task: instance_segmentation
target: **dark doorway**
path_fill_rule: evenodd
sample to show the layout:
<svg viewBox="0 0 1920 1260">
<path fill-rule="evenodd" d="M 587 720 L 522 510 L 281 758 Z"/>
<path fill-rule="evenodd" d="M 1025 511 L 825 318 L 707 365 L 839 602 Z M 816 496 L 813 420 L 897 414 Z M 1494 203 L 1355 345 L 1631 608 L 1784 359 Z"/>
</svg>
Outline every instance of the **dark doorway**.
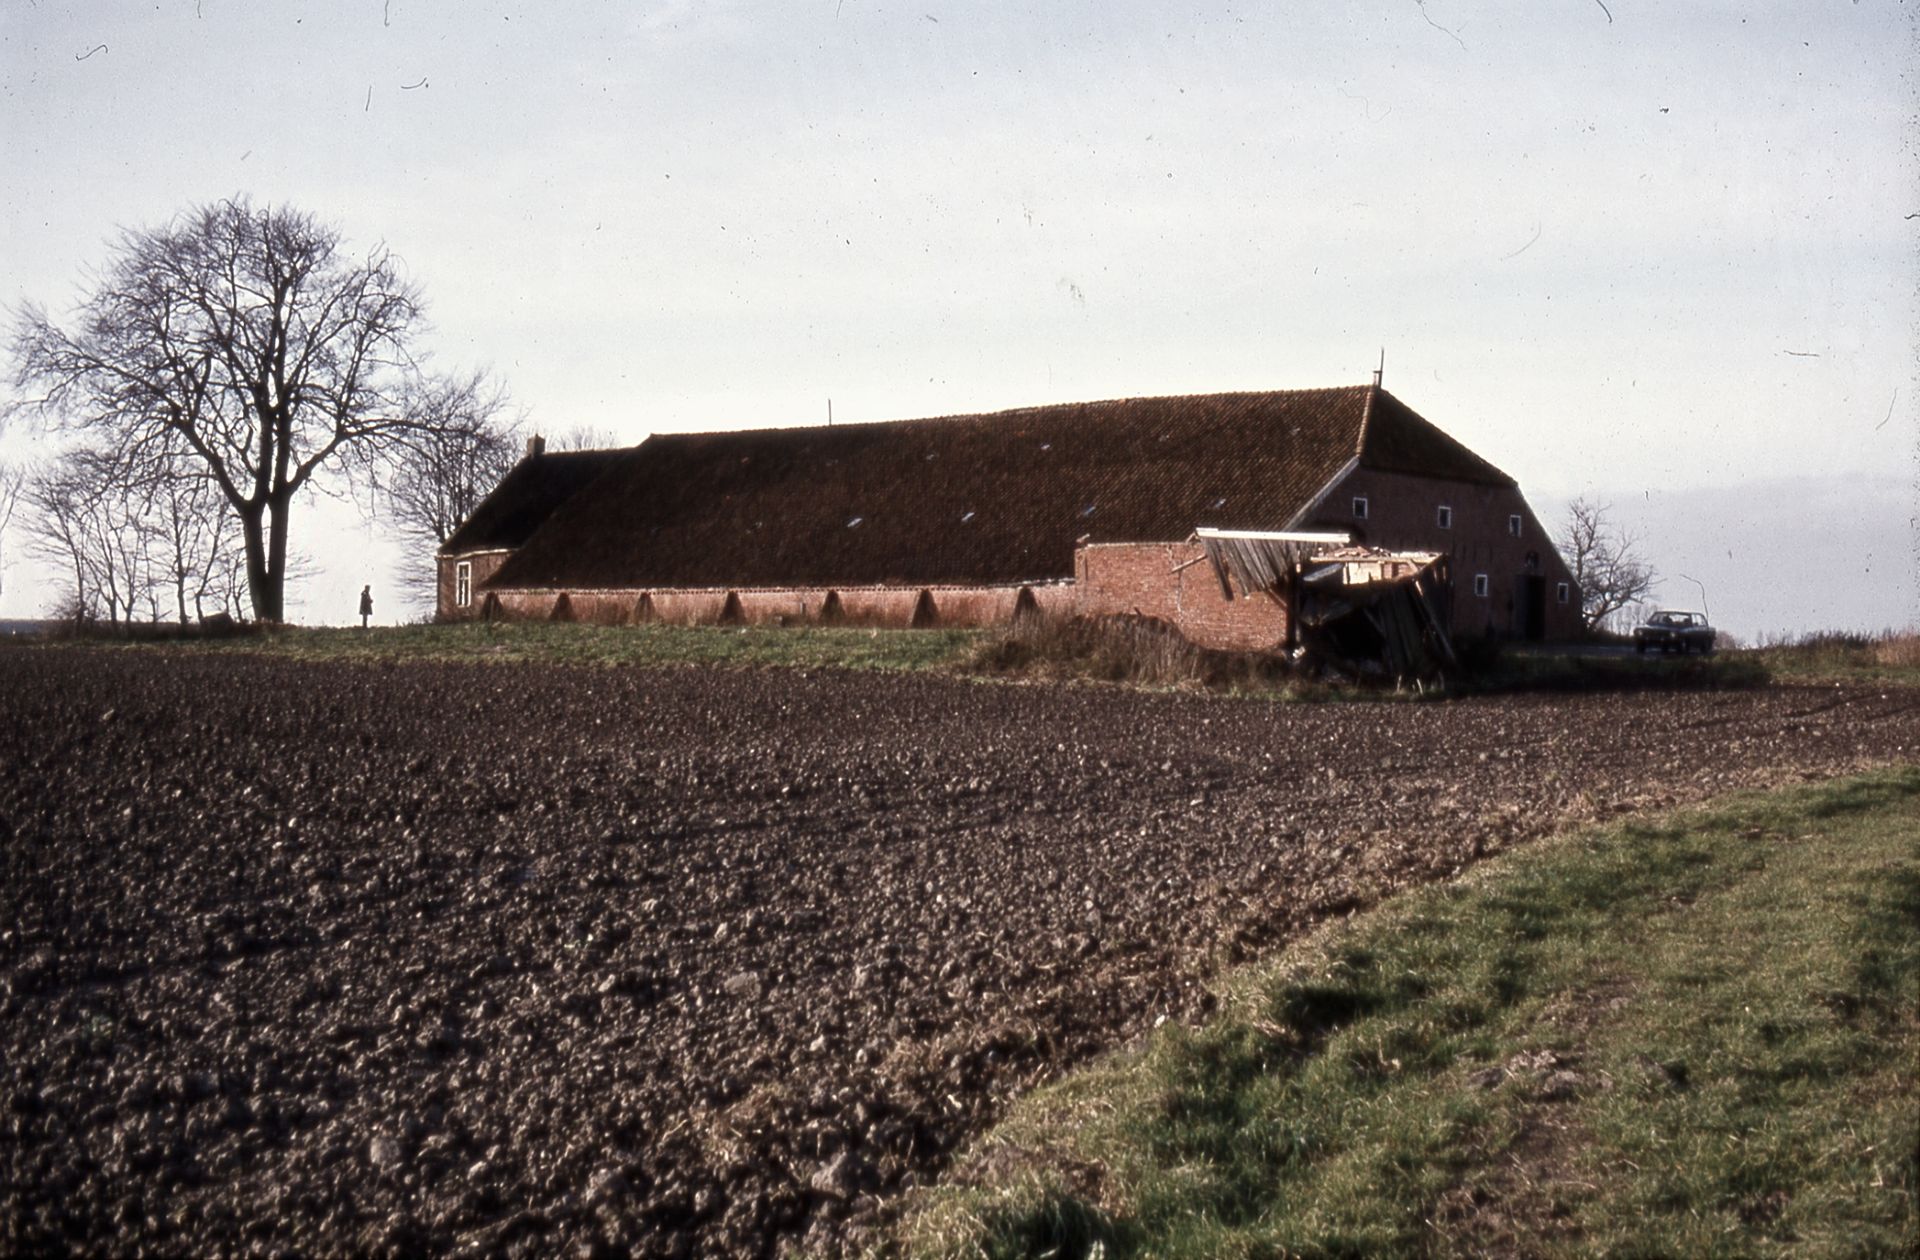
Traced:
<svg viewBox="0 0 1920 1260">
<path fill-rule="evenodd" d="M 1521 635 L 1525 640 L 1538 642 L 1546 637 L 1546 581 L 1544 577 L 1528 574 L 1521 577 Z"/>
</svg>

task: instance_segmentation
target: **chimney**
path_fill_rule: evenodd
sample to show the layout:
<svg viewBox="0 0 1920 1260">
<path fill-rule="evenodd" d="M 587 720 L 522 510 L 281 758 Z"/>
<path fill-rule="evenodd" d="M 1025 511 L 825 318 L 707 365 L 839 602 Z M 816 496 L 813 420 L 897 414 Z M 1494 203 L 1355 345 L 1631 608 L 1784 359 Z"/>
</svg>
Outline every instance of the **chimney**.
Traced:
<svg viewBox="0 0 1920 1260">
<path fill-rule="evenodd" d="M 545 438 L 537 433 L 528 438 L 526 445 L 526 458 L 531 459 L 539 457 L 544 453 L 545 445 Z"/>
</svg>

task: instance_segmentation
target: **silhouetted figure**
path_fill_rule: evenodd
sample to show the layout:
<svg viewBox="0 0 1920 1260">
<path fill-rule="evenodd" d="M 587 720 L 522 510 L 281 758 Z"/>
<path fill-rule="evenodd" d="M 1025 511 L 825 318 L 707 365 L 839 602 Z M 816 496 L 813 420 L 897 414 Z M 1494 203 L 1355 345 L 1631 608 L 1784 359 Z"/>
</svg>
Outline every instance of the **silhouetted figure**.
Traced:
<svg viewBox="0 0 1920 1260">
<path fill-rule="evenodd" d="M 373 611 L 373 602 L 370 585 L 363 586 L 359 601 L 359 611 L 362 621 L 362 629 L 367 628 Z"/>
</svg>

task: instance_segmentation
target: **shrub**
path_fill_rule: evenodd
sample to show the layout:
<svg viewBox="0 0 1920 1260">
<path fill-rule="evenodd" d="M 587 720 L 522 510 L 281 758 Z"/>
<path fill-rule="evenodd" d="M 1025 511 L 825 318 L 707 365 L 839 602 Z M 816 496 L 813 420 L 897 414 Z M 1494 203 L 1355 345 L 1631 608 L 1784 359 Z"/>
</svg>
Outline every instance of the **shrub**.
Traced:
<svg viewBox="0 0 1920 1260">
<path fill-rule="evenodd" d="M 1028 674 L 1050 678 L 1080 678 L 1154 686 L 1193 686 L 1217 689 L 1270 689 L 1296 681 L 1289 661 L 1274 653 L 1220 651 L 1196 646 L 1169 622 L 1145 616 L 1110 615 L 1067 619 L 1023 618 L 1003 636 L 982 642 L 969 659 L 970 668 L 987 673 Z"/>
</svg>

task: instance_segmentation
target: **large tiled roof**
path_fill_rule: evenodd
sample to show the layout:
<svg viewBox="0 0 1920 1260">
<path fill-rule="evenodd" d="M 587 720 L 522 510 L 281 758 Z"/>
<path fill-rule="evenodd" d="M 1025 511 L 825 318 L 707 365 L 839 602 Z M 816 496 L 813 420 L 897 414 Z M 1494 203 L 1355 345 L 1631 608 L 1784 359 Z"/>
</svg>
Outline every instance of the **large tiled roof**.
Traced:
<svg viewBox="0 0 1920 1260">
<path fill-rule="evenodd" d="M 448 553 L 503 548 L 516 548 L 525 544 L 556 508 L 586 487 L 617 462 L 633 455 L 632 449 L 543 453 L 520 460 L 441 548 Z"/>
<path fill-rule="evenodd" d="M 654 436 L 560 506 L 488 583 L 495 587 L 616 588 L 1021 582 L 1070 577 L 1076 541 L 1184 540 L 1195 527 L 1282 529 L 1356 455 L 1365 465 L 1461 480 L 1510 484 L 1509 479 L 1381 391 L 1364 387 L 1121 400 L 874 424 Z"/>
</svg>

